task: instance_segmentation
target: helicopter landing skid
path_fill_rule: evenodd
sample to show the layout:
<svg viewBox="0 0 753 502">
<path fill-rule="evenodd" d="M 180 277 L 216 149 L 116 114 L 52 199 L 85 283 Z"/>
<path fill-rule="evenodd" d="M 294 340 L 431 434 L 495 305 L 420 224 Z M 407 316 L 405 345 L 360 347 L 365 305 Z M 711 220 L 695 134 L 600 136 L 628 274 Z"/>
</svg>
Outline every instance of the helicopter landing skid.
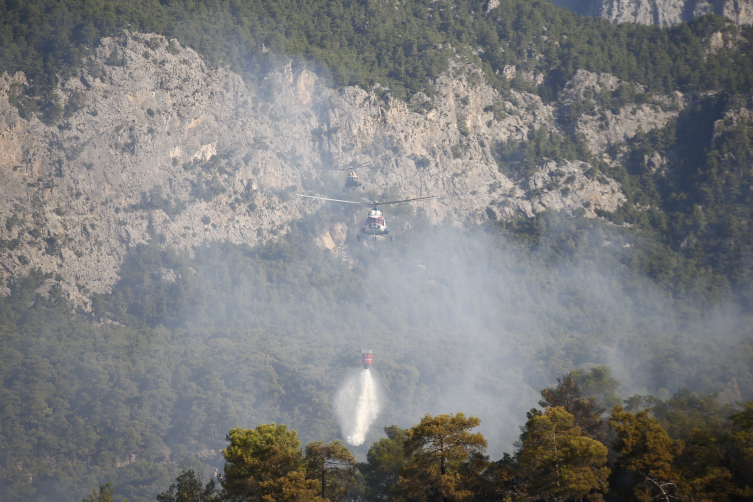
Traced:
<svg viewBox="0 0 753 502">
<path fill-rule="evenodd" d="M 390 234 L 359 234 L 361 233 L 357 234 L 357 241 L 361 241 L 363 236 L 364 237 L 368 237 L 373 238 L 370 240 L 376 241 L 378 236 L 379 237 L 384 237 L 389 238 L 390 242 L 394 242 L 394 238 L 395 237 Z"/>
</svg>

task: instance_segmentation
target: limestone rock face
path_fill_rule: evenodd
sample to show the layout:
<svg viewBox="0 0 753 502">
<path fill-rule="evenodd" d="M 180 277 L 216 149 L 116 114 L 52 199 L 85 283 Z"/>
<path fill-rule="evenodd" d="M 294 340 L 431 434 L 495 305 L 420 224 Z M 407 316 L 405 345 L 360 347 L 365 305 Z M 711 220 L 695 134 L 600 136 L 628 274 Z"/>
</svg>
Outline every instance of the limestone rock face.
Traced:
<svg viewBox="0 0 753 502">
<path fill-rule="evenodd" d="M 613 91 L 627 85 L 612 75 L 591 73 L 580 69 L 568 83 L 563 93 L 563 103 L 568 107 L 572 107 L 577 100 L 581 100 L 584 113 L 578 113 L 575 120 L 574 133 L 582 135 L 591 151 L 602 155 L 611 147 L 629 140 L 640 130 L 644 132 L 665 126 L 669 120 L 677 117 L 689 104 L 689 98 L 678 92 L 670 96 L 653 95 L 647 96 L 642 86 L 635 86 L 633 91 L 642 103 L 638 104 L 631 102 L 617 108 L 606 107 L 602 104 L 610 100 Z"/>
<path fill-rule="evenodd" d="M 614 22 L 629 22 L 650 25 L 659 25 L 663 26 L 672 25 L 708 14 L 715 13 L 723 16 L 738 24 L 753 24 L 753 0 L 553 0 L 554 5 L 570 9 L 582 15 L 597 17 L 603 17 Z"/>
<path fill-rule="evenodd" d="M 317 237 L 316 242 L 319 247 L 326 249 L 336 254 L 344 254 L 345 250 L 345 245 L 348 233 L 348 228 L 344 223 L 338 222 L 329 225 L 319 237 Z"/>
<path fill-rule="evenodd" d="M 556 211 L 580 212 L 586 217 L 597 217 L 596 211 L 601 210 L 609 212 L 614 211 L 626 200 L 617 182 L 604 176 L 590 177 L 585 174 L 591 168 L 588 164 L 579 161 L 571 162 L 559 162 L 550 161 L 539 167 L 536 172 L 521 183 L 525 191 L 519 192 L 520 196 L 506 197 L 492 202 L 486 209 L 487 218 L 500 219 L 509 218 L 521 212 L 532 218 L 536 213 L 550 209 Z"/>
<path fill-rule="evenodd" d="M 653 96 L 641 105 L 596 110 L 567 126 L 559 119 L 574 102 L 623 85 L 612 76 L 578 72 L 568 86 L 562 102 L 547 104 L 534 94 L 512 91 L 504 97 L 486 83 L 480 70 L 459 56 L 450 61 L 449 70 L 433 81 L 433 99 L 419 93 L 406 102 L 397 99 L 385 87 L 330 89 L 306 68 L 290 64 L 268 75 L 255 92 L 228 69 L 208 66 L 197 53 L 163 37 L 126 31 L 116 37 L 104 39 L 76 76 L 60 84 L 57 91 L 67 111 L 61 122 L 47 126 L 32 115 L 23 118 L 11 103 L 13 93 L 26 83 L 22 74 L 0 76 L 0 218 L 0 255 L 6 291 L 15 276 L 36 267 L 51 274 L 78 309 L 90 309 L 89 292 L 106 292 L 117 279 L 117 269 L 130 248 L 153 239 L 186 252 L 211 241 L 258 244 L 286 232 L 290 223 L 318 210 L 325 203 L 296 197 L 295 193 L 354 199 L 401 198 L 437 195 L 442 198 L 419 206 L 433 222 L 449 221 L 461 226 L 490 219 L 529 216 L 547 209 L 597 216 L 596 210 L 614 210 L 625 200 L 619 185 L 580 161 L 544 162 L 528 178 L 504 176 L 499 167 L 499 145 L 527 139 L 530 132 L 544 127 L 553 134 L 563 134 L 568 126 L 584 136 L 593 153 L 603 155 L 638 131 L 662 126 L 686 104 L 682 96 Z M 319 245 L 340 254 L 347 246 L 349 234 L 362 223 L 366 207 L 344 206 L 343 219 L 320 236 Z M 364 189 L 344 192 L 344 174 L 331 168 L 370 162 L 358 172 Z M 410 227 L 410 212 L 389 208 L 385 215 L 394 232 Z M 154 271 L 169 282 L 171 271 Z"/>
<path fill-rule="evenodd" d="M 722 119 L 716 121 L 714 125 L 714 133 L 713 140 L 716 141 L 726 132 L 738 127 L 742 127 L 749 128 L 753 126 L 753 95 L 741 95 L 737 96 L 728 104 Z"/>
</svg>

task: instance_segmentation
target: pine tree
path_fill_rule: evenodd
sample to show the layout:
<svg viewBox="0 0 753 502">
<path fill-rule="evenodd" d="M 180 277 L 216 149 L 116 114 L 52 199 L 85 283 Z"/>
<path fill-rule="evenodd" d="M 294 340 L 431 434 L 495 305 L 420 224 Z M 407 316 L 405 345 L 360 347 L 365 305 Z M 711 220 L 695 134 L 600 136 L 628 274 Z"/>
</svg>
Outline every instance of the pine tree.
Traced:
<svg viewBox="0 0 753 502">
<path fill-rule="evenodd" d="M 346 446 L 339 441 L 335 441 L 331 443 L 313 442 L 308 444 L 305 449 L 306 478 L 319 480 L 321 484 L 321 498 L 337 502 L 343 499 L 349 488 L 355 481 L 355 459 Z"/>
<path fill-rule="evenodd" d="M 482 454 L 485 450 L 487 443 L 482 434 L 469 432 L 480 424 L 481 420 L 472 416 L 466 417 L 462 412 L 455 415 L 442 414 L 435 417 L 427 414 L 419 424 L 406 431 L 407 440 L 404 445 L 404 456 L 410 460 L 403 470 L 396 491 L 400 500 L 436 500 L 450 501 L 467 500 L 472 498 L 473 494 L 468 485 L 468 480 L 461 471 L 461 466 L 476 454 Z"/>
<path fill-rule="evenodd" d="M 621 406 L 614 406 L 609 423 L 615 434 L 615 439 L 610 447 L 620 455 L 614 467 L 615 479 L 619 477 L 624 480 L 618 490 L 625 500 L 633 500 L 648 501 L 658 499 L 666 502 L 677 499 L 683 490 L 679 474 L 675 471 L 672 464 L 674 460 L 683 450 L 683 444 L 672 440 L 658 421 L 649 415 L 650 409 L 643 410 L 635 414 L 624 411 Z"/>
<path fill-rule="evenodd" d="M 611 471 L 605 466 L 607 458 L 607 448 L 596 440 L 583 436 L 579 427 L 575 425 L 575 418 L 562 407 L 547 407 L 543 414 L 532 414 L 527 423 L 519 459 L 521 470 L 529 479 L 528 494 L 537 497 L 549 497 L 555 500 L 564 500 L 568 498 L 580 499 L 589 493 L 589 500 L 601 500 L 601 493 L 607 489 L 607 479 Z"/>
<path fill-rule="evenodd" d="M 95 490 L 86 498 L 82 502 L 115 502 L 114 493 L 114 489 L 111 482 L 107 482 L 107 483 L 100 486 L 99 491 Z M 126 499 L 122 502 L 128 502 Z"/>
<path fill-rule="evenodd" d="M 367 461 L 358 465 L 358 470 L 363 475 L 368 496 L 377 499 L 386 499 L 398 481 L 401 472 L 407 461 L 404 455 L 404 444 L 407 438 L 403 429 L 394 425 L 383 428 L 388 438 L 382 438 L 372 445 L 367 454 Z"/>
<path fill-rule="evenodd" d="M 595 396 L 584 397 L 582 389 L 572 375 L 568 374 L 557 379 L 558 385 L 554 388 L 545 389 L 541 391 L 542 399 L 539 403 L 542 408 L 560 407 L 573 416 L 575 426 L 579 427 L 583 433 L 593 438 L 602 439 L 604 434 L 605 424 L 601 417 L 604 410 L 598 407 Z"/>
<path fill-rule="evenodd" d="M 321 490 L 321 486 L 319 480 L 310 480 L 306 479 L 304 473 L 297 471 L 291 471 L 284 476 L 259 483 L 260 490 L 263 494 L 261 497 L 261 502 L 326 502 L 327 500 L 319 496 Z"/>
<path fill-rule="evenodd" d="M 224 474 L 221 478 L 221 484 L 227 495 L 245 500 L 262 501 L 271 492 L 287 493 L 286 490 L 304 490 L 313 487 L 312 483 L 302 481 L 304 474 L 288 476 L 301 468 L 302 455 L 301 444 L 296 432 L 288 429 L 286 425 L 272 424 L 260 424 L 254 429 L 231 428 L 226 438 L 231 444 L 223 450 L 225 461 Z M 321 489 L 316 480 L 317 492 Z"/>
<path fill-rule="evenodd" d="M 193 470 L 182 471 L 176 479 L 176 483 L 172 484 L 167 491 L 157 495 L 157 502 L 213 502 L 218 500 L 218 495 L 215 490 L 215 484 L 214 480 L 210 480 L 206 485 L 203 484 L 200 477 L 197 477 Z"/>
</svg>

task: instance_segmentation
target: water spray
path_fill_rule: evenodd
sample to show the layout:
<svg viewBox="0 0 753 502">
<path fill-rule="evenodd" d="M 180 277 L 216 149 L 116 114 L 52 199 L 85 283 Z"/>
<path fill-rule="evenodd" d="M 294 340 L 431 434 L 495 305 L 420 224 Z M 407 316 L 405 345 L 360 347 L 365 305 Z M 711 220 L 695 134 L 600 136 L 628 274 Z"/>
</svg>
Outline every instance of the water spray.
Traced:
<svg viewBox="0 0 753 502">
<path fill-rule="evenodd" d="M 370 371 L 373 355 L 373 351 L 364 349 L 361 360 L 364 369 L 350 376 L 338 393 L 335 400 L 335 407 L 340 422 L 342 435 L 349 445 L 358 446 L 364 443 L 370 427 L 377 417 L 379 410 L 379 394 L 377 384 Z"/>
</svg>

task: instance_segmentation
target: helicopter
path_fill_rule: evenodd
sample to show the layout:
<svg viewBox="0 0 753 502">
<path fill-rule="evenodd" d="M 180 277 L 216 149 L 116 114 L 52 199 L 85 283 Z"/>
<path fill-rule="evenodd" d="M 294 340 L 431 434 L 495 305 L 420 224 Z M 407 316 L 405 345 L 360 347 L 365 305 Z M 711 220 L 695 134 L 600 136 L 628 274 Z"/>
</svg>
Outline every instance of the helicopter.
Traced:
<svg viewBox="0 0 753 502">
<path fill-rule="evenodd" d="M 337 171 L 349 171 L 343 190 L 344 193 L 348 189 L 355 189 L 360 187 L 363 191 L 365 188 L 358 178 L 356 171 L 356 169 L 363 167 L 371 163 L 371 161 L 367 161 L 365 162 L 353 167 L 339 168 L 334 168 L 330 170 Z"/>
<path fill-rule="evenodd" d="M 437 199 L 437 196 L 430 196 L 394 201 L 374 201 L 361 197 L 362 201 L 342 200 L 313 196 L 302 194 L 295 194 L 296 196 L 315 199 L 345 203 L 373 206 L 369 212 L 363 226 L 357 235 L 357 240 L 360 241 L 362 237 L 372 237 L 375 242 L 377 236 L 388 237 L 392 243 L 395 239 L 391 234 L 382 213 L 378 206 L 381 205 L 405 203 L 424 200 Z"/>
</svg>

